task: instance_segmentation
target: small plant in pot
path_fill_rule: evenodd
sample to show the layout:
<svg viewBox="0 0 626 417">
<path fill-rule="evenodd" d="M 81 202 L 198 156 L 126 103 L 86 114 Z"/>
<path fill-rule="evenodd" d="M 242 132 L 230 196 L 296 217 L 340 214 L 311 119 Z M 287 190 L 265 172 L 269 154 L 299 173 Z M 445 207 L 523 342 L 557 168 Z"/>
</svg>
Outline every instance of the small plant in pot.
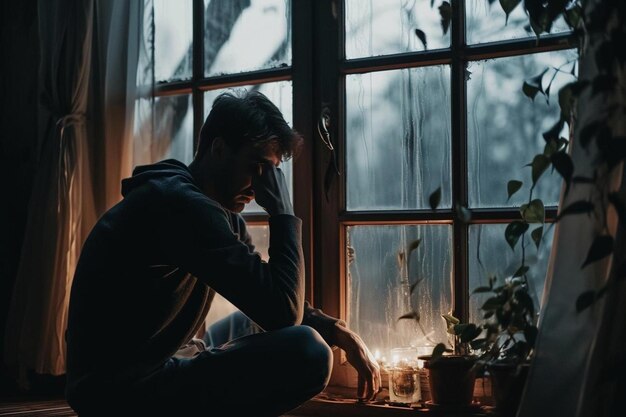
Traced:
<svg viewBox="0 0 626 417">
<path fill-rule="evenodd" d="M 452 340 L 448 340 L 448 344 L 440 343 L 436 345 L 431 355 L 424 355 L 419 357 L 424 361 L 424 367 L 429 370 L 429 382 L 432 399 L 432 405 L 444 408 L 455 408 L 464 409 L 473 405 L 473 393 L 479 356 L 473 353 L 472 343 L 482 332 L 482 328 L 472 323 L 461 323 L 459 319 L 449 314 L 442 315 L 447 325 L 447 331 Z"/>
<path fill-rule="evenodd" d="M 508 278 L 500 285 L 496 285 L 497 279 L 493 277 L 489 279 L 489 286 L 476 288 L 473 293 L 483 293 L 489 296 L 482 306 L 481 310 L 485 321 L 481 326 L 484 331 L 481 338 L 472 341 L 472 346 L 483 351 L 477 362 L 491 377 L 495 403 L 498 414 L 504 417 L 514 416 L 517 410 L 528 372 L 538 330 L 535 321 L 535 309 L 532 299 L 528 293 L 528 286 L 524 275 L 529 268 L 523 265 L 513 277 Z"/>
</svg>

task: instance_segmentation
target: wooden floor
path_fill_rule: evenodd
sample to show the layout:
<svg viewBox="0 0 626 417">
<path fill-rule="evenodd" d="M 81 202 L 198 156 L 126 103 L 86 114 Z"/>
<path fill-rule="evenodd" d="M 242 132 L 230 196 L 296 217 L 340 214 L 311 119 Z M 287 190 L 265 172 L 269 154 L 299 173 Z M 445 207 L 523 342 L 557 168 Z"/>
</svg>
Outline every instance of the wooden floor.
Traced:
<svg viewBox="0 0 626 417">
<path fill-rule="evenodd" d="M 345 400 L 320 396 L 304 404 L 283 417 L 319 417 L 323 416 L 362 417 L 395 417 L 399 416 L 412 417 L 419 416 L 482 417 L 492 416 L 492 410 L 490 406 L 477 412 L 434 412 L 425 408 L 418 409 L 412 408 L 392 407 L 382 402 L 373 403 L 366 405 L 357 405 L 354 400 Z M 71 409 L 64 399 L 26 398 L 19 399 L 0 399 L 0 417 L 7 416 L 76 416 L 75 412 Z"/>
<path fill-rule="evenodd" d="M 76 414 L 63 399 L 22 399 L 18 400 L 0 400 L 0 416 L 76 416 Z"/>
</svg>

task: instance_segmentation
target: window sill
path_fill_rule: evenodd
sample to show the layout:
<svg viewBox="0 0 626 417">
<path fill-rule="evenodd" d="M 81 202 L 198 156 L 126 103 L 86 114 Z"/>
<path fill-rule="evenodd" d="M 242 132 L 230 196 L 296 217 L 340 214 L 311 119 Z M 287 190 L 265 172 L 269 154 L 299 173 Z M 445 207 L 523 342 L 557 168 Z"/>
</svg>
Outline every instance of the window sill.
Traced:
<svg viewBox="0 0 626 417">
<path fill-rule="evenodd" d="M 458 411 L 442 412 L 438 410 L 430 410 L 424 404 L 408 407 L 396 406 L 385 403 L 384 399 L 387 394 L 386 389 L 381 392 L 375 401 L 368 403 L 359 403 L 354 397 L 354 388 L 348 388 L 337 386 L 329 386 L 324 392 L 289 413 L 289 417 L 321 416 L 348 417 L 372 417 L 407 416 L 414 415 L 450 417 L 460 416 L 471 417 L 494 416 L 493 407 L 484 406 L 482 411 L 476 412 Z"/>
</svg>

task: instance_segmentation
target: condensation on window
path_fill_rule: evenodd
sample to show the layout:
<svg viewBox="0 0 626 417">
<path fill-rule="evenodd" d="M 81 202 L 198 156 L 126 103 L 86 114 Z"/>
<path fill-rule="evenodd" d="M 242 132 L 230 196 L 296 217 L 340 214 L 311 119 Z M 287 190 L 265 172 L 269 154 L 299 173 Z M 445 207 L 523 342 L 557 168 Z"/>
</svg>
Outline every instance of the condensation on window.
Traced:
<svg viewBox="0 0 626 417">
<path fill-rule="evenodd" d="M 190 79 L 192 75 L 192 33 L 193 27 L 192 0 L 152 0 L 154 8 L 153 12 L 154 34 L 154 74 L 156 82 L 172 81 Z M 152 13 L 148 8 L 147 12 Z"/>
<path fill-rule="evenodd" d="M 187 164 L 191 162 L 193 155 L 193 113 L 190 95 L 176 95 L 174 96 L 140 98 L 136 100 L 134 124 L 133 157 L 133 166 L 139 165 L 150 164 L 164 159 L 173 158 Z"/>
<path fill-rule="evenodd" d="M 520 2 L 512 11 L 507 19 L 505 14 L 499 2 L 494 2 L 483 0 L 466 0 L 466 32 L 468 44 L 474 44 L 506 40 L 522 38 L 534 37 L 535 35 L 530 26 L 528 16 L 525 11 L 523 2 Z M 561 15 L 554 23 L 550 33 L 562 33 L 570 30 L 564 19 Z"/>
<path fill-rule="evenodd" d="M 469 287 L 470 293 L 476 288 L 489 285 L 489 277 L 497 277 L 496 285 L 502 285 L 507 278 L 511 278 L 521 265 L 522 257 L 522 243 L 525 247 L 524 253 L 525 263 L 529 268 L 527 275 L 529 293 L 538 311 L 539 310 L 544 288 L 554 232 L 554 228 L 543 224 L 544 235 L 538 247 L 527 236 L 519 241 L 513 251 L 505 240 L 504 234 L 507 224 L 483 224 L 469 226 Z M 478 293 L 470 295 L 470 321 L 475 323 L 483 321 L 480 308 L 490 295 Z M 531 226 L 531 230 L 543 226 L 538 224 Z"/>
<path fill-rule="evenodd" d="M 416 209 L 429 208 L 429 195 L 441 186 L 442 192 L 441 207 L 451 207 L 450 73 L 448 65 L 350 75 L 346 76 L 346 160 L 347 206 L 349 210 Z"/>
<path fill-rule="evenodd" d="M 213 102 L 218 95 L 225 92 L 241 93 L 245 91 L 257 90 L 264 94 L 278 107 L 287 123 L 293 127 L 293 114 L 292 81 L 281 81 L 276 82 L 252 85 L 235 88 L 214 90 L 205 92 L 204 97 L 204 104 L 205 118 L 211 110 Z M 291 192 L 290 197 L 293 203 L 293 161 L 290 159 L 281 163 L 280 167 L 285 175 L 289 189 Z M 248 214 L 255 213 L 265 213 L 264 209 L 257 204 L 255 200 L 246 206 L 244 213 Z"/>
<path fill-rule="evenodd" d="M 446 327 L 441 315 L 452 310 L 452 227 L 448 225 L 408 225 L 404 226 L 347 226 L 347 258 L 348 321 L 350 328 L 358 333 L 372 351 L 379 351 L 384 357 L 393 348 L 410 346 L 417 347 L 433 346 L 434 343 L 447 341 Z M 407 245 L 421 238 L 420 246 L 412 252 L 405 267 L 400 267 L 398 256 L 399 251 L 407 252 Z M 419 312 L 425 335 L 420 329 L 416 320 L 397 320 L 403 315 L 412 311 Z M 411 293 L 410 287 L 420 279 L 420 282 Z"/>
<path fill-rule="evenodd" d="M 524 167 L 531 162 L 536 154 L 543 153 L 545 144 L 542 134 L 553 126 L 559 118 L 558 90 L 567 83 L 576 80 L 571 72 L 576 70 L 576 53 L 571 50 L 519 56 L 470 63 L 468 67 L 467 97 L 468 141 L 468 186 L 470 207 L 481 207 L 515 206 L 528 201 L 531 182 L 531 167 Z M 533 198 L 541 198 L 546 205 L 557 205 L 562 177 L 548 169 L 539 180 L 533 192 Z M 551 82 L 548 99 L 540 93 L 532 100 L 522 93 L 523 81 L 542 73 L 545 69 L 549 69 L 543 77 L 543 87 L 546 91 Z M 523 180 L 524 186 L 508 202 L 507 185 L 509 180 Z M 564 138 L 569 139 L 568 129 L 566 124 L 561 133 Z"/>
<path fill-rule="evenodd" d="M 345 0 L 345 40 L 346 57 L 350 59 L 424 50 L 425 46 L 416 34 L 415 30 L 419 29 L 425 34 L 427 49 L 437 49 L 449 47 L 450 43 L 450 31 L 444 34 L 441 24 L 441 18 L 437 6 L 431 7 L 431 0 Z"/>
<path fill-rule="evenodd" d="M 291 65 L 291 2 L 287 0 L 204 0 L 205 12 L 204 44 L 205 48 L 205 75 L 210 76 L 272 68 Z"/>
</svg>

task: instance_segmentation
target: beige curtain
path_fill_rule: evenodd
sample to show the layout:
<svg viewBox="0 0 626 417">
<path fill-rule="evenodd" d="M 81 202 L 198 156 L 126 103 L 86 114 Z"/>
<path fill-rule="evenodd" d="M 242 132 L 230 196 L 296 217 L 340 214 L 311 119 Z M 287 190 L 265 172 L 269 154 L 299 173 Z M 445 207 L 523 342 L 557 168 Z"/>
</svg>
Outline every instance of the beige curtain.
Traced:
<svg viewBox="0 0 626 417">
<path fill-rule="evenodd" d="M 5 341 L 5 362 L 19 377 L 21 387 L 27 385 L 25 377 L 26 370 L 57 375 L 63 373 L 65 368 L 64 354 L 65 350 L 64 331 L 67 319 L 67 304 L 73 273 L 83 240 L 95 220 L 95 214 L 85 124 L 85 117 L 90 69 L 90 48 L 92 29 L 93 2 L 86 0 L 40 0 L 38 4 L 40 43 L 40 119 L 39 132 L 40 154 L 31 197 L 23 247 L 8 317 Z"/>
<path fill-rule="evenodd" d="M 56 375 L 65 373 L 65 332 L 71 282 L 82 244 L 98 216 L 120 199 L 120 181 L 131 174 L 133 159 L 133 129 L 137 83 L 137 67 L 143 24 L 143 2 L 119 0 L 73 1 L 54 1 L 40 0 L 39 5 L 41 48 L 41 63 L 40 78 L 45 118 L 41 126 L 41 155 L 30 205 L 28 224 L 10 309 L 5 342 L 5 361 L 13 371 L 23 389 L 29 388 L 25 371 Z"/>
<path fill-rule="evenodd" d="M 565 217 L 556 225 L 552 256 L 547 279 L 536 353 L 518 415 L 526 417 L 559 416 L 584 417 L 621 415 L 626 367 L 624 348 L 626 341 L 626 285 L 623 279 L 616 282 L 605 295 L 584 311 L 577 313 L 575 305 L 579 295 L 588 290 L 598 289 L 616 274 L 616 268 L 624 263 L 626 257 L 625 224 L 620 224 L 613 208 L 606 208 L 608 227 L 611 234 L 616 237 L 614 255 L 580 269 L 596 234 L 602 227 L 601 223 L 583 214 Z M 603 119 L 608 120 L 614 136 L 626 136 L 626 128 L 623 110 L 615 117 L 607 119 L 607 109 L 614 104 L 625 106 L 626 100 L 623 91 L 620 97 L 610 97 L 602 93 L 592 96 L 588 90 L 579 100 L 577 127 L 582 127 L 594 120 Z M 580 129 L 575 127 L 571 150 L 576 176 L 592 176 L 596 149 L 584 149 L 579 142 Z M 596 74 L 594 42 L 580 61 L 580 79 L 593 79 Z M 561 197 L 560 208 L 566 207 L 574 201 L 589 199 L 591 187 L 579 184 L 573 187 L 567 196 Z M 619 190 L 623 200 L 626 196 L 623 166 L 618 166 L 608 180 L 613 191 Z M 612 72 L 624 86 L 626 80 L 626 72 L 623 67 Z M 623 25 L 624 22 L 610 21 L 606 25 Z"/>
</svg>

